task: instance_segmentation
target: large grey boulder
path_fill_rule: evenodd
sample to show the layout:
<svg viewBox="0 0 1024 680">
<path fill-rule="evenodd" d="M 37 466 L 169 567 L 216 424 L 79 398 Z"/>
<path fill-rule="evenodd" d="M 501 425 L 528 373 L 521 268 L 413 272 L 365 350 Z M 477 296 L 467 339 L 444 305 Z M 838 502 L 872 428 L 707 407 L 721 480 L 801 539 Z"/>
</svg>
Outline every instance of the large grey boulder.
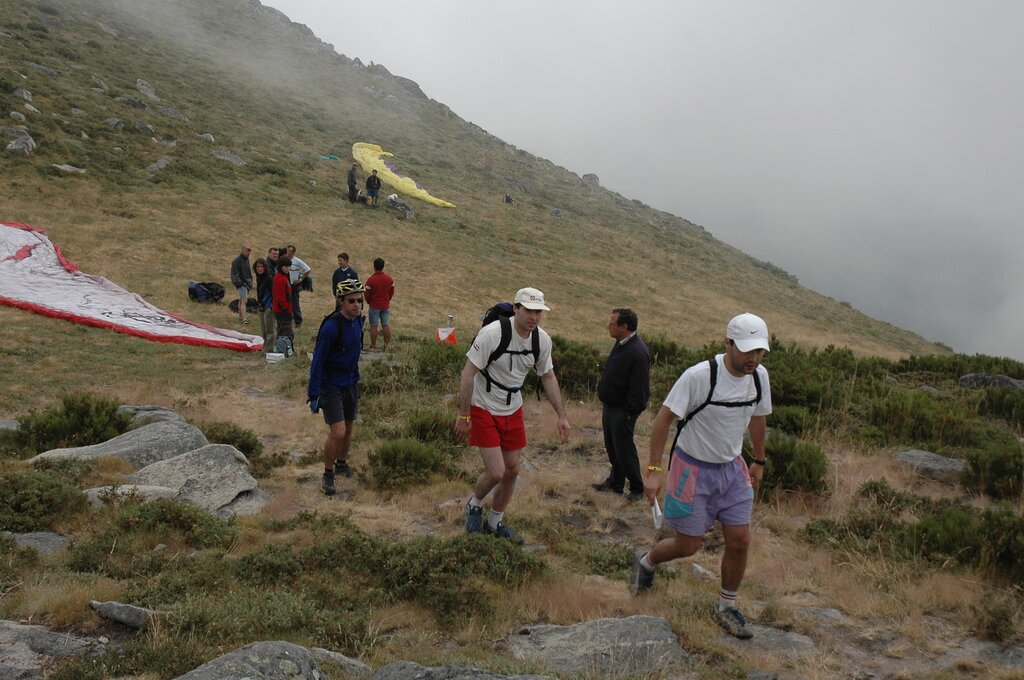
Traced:
<svg viewBox="0 0 1024 680">
<path fill-rule="evenodd" d="M 13 537 L 18 546 L 35 549 L 39 552 L 48 554 L 58 552 L 67 547 L 71 540 L 57 533 L 44 531 L 38 532 L 33 532 L 15 533 L 4 531 L 3 533 Z"/>
<path fill-rule="evenodd" d="M 19 422 L 16 420 L 0 419 L 0 432 L 10 430 L 16 430 L 19 426 Z"/>
<path fill-rule="evenodd" d="M 982 373 L 971 373 L 960 377 L 959 384 L 962 388 L 979 389 L 989 387 L 1006 387 L 1019 390 L 1024 389 L 1024 380 L 1015 379 L 1004 375 L 998 375 Z"/>
<path fill-rule="evenodd" d="M 812 639 L 807 636 L 797 633 L 748 623 L 747 627 L 753 634 L 752 638 L 745 640 L 735 638 L 722 631 L 721 636 L 726 644 L 737 649 L 748 651 L 755 649 L 765 653 L 793 659 L 817 654 L 816 646 Z"/>
<path fill-rule="evenodd" d="M 147 81 L 142 79 L 137 79 L 136 85 L 136 89 L 141 93 L 151 100 L 156 101 L 160 101 L 160 98 L 156 94 L 155 87 Z"/>
<path fill-rule="evenodd" d="M 115 98 L 116 101 L 132 108 L 146 110 L 150 110 L 150 106 L 144 101 L 135 97 L 123 95 Z"/>
<path fill-rule="evenodd" d="M 128 478 L 135 483 L 146 485 L 171 487 L 179 490 L 175 500 L 192 504 L 214 514 L 234 502 L 240 495 L 257 489 L 258 484 L 248 471 L 248 462 L 244 455 L 234 447 L 226 444 L 210 444 L 197 449 L 145 467 Z"/>
<path fill-rule="evenodd" d="M 101 602 L 93 600 L 89 602 L 90 608 L 102 617 L 137 630 L 147 630 L 156 619 L 166 615 L 167 613 L 113 601 Z"/>
<path fill-rule="evenodd" d="M 31 103 L 33 101 L 33 97 L 32 92 L 24 88 L 16 88 L 12 94 L 16 97 L 20 98 L 27 102 Z"/>
<path fill-rule="evenodd" d="M 180 414 L 173 410 L 165 407 L 154 405 L 121 405 L 117 409 L 118 413 L 126 413 L 132 417 L 132 421 L 130 427 L 134 429 L 151 423 L 171 420 L 184 421 L 184 419 Z"/>
<path fill-rule="evenodd" d="M 402 661 L 384 666 L 373 675 L 372 680 L 554 680 L 549 676 L 527 675 L 504 675 L 482 670 L 449 666 L 445 667 L 424 667 L 412 662 Z"/>
<path fill-rule="evenodd" d="M 312 654 L 308 649 L 289 642 L 279 641 L 261 641 L 243 647 L 211 661 L 177 678 L 179 680 L 322 680 L 323 676 Z"/>
<path fill-rule="evenodd" d="M 26 133 L 24 136 L 16 138 L 7 144 L 6 149 L 8 151 L 22 155 L 27 156 L 36 149 L 36 144 L 33 138 Z"/>
<path fill-rule="evenodd" d="M 945 457 L 931 452 L 918 450 L 906 450 L 894 454 L 894 459 L 918 474 L 937 479 L 955 479 L 963 470 L 966 464 L 964 460 Z"/>
<path fill-rule="evenodd" d="M 237 166 L 243 166 L 247 163 L 237 155 L 229 151 L 222 149 L 220 149 L 213 152 L 214 156 L 219 159 L 225 160 Z"/>
<path fill-rule="evenodd" d="M 42 626 L 21 624 L 13 621 L 0 620 L 0 678 L 7 680 L 17 680 L 42 678 L 41 667 L 55 657 L 65 657 L 72 656 L 88 651 L 90 642 L 66 633 L 52 633 Z"/>
<path fill-rule="evenodd" d="M 369 675 L 372 669 L 367 665 L 355 659 L 346 656 L 340 653 L 321 648 L 315 647 L 309 649 L 315 660 L 319 663 L 329 662 L 338 666 L 344 670 L 344 672 L 350 675 Z"/>
<path fill-rule="evenodd" d="M 107 499 L 114 500 L 123 500 L 134 498 L 147 502 L 163 498 L 173 499 L 178 495 L 179 489 L 161 486 L 128 484 L 127 485 L 107 486 L 88 489 L 84 491 L 91 506 L 96 508 L 103 507 Z"/>
<path fill-rule="evenodd" d="M 187 122 L 189 121 L 188 117 L 180 111 L 172 107 L 162 105 L 157 107 L 162 114 L 169 117 Z"/>
<path fill-rule="evenodd" d="M 103 457 L 118 457 L 136 469 L 143 468 L 154 463 L 174 457 L 186 452 L 205 446 L 209 443 L 201 431 L 194 426 L 183 421 L 169 420 L 150 424 L 125 433 L 100 444 L 80 447 L 54 449 L 37 455 L 30 460 L 91 459 Z"/>
<path fill-rule="evenodd" d="M 523 627 L 509 638 L 509 648 L 514 657 L 521 660 L 538 662 L 556 672 L 568 674 L 591 674 L 603 677 L 641 677 L 655 674 L 667 667 L 687 666 L 691 656 L 682 649 L 668 622 L 662 618 L 639 615 L 621 619 L 597 619 L 570 626 L 542 625 Z"/>
</svg>

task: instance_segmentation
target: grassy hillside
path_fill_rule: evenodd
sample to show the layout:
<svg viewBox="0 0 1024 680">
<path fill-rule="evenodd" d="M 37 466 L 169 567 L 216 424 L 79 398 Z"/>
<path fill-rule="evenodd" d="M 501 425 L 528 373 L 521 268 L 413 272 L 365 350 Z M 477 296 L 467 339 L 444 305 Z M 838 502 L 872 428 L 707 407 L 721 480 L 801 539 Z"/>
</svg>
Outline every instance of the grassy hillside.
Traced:
<svg viewBox="0 0 1024 680">
<path fill-rule="evenodd" d="M 227 281 L 227 266 L 243 240 L 261 249 L 280 242 L 294 243 L 323 281 L 333 268 L 336 252 L 347 250 L 360 271 L 369 272 L 372 258 L 382 254 L 399 282 L 395 327 L 424 335 L 452 312 L 468 333 L 481 309 L 528 283 L 546 291 L 553 309 L 546 324 L 553 332 L 584 341 L 602 341 L 607 310 L 625 304 L 637 308 L 644 329 L 696 345 L 719 336 L 725 319 L 744 308 L 760 312 L 780 338 L 814 346 L 833 344 L 888 357 L 942 350 L 922 339 L 799 286 L 793 277 L 720 242 L 702 228 L 583 181 L 578 175 L 510 146 L 427 97 L 412 82 L 343 57 L 274 10 L 246 0 L 150 2 L 12 0 L 0 12 L 0 102 L 0 111 L 22 111 L 38 149 L 26 158 L 6 152 L 1 157 L 2 219 L 28 222 L 46 230 L 84 270 L 108 277 L 162 307 L 211 323 L 231 323 L 226 311 L 190 308 L 184 291 L 188 279 Z M 352 142 L 372 141 L 395 153 L 396 166 L 435 194 L 459 205 L 452 211 L 415 202 L 414 222 L 398 222 L 383 212 L 351 208 L 341 197 Z M 212 155 L 219 148 L 237 154 L 247 163 L 239 168 Z M 151 101 L 135 87 L 140 78 L 152 84 L 160 101 Z M 85 168 L 85 175 L 61 173 L 55 163 Z M 43 322 L 19 313 L 16 319 L 34 329 Z M 34 114 L 14 89 L 30 90 Z M 160 106 L 177 109 L 187 120 L 161 113 Z M 520 202 L 513 207 L 500 202 L 507 191 Z M 56 76 L 34 70 L 28 62 L 56 70 Z M 112 117 L 125 122 L 118 131 L 103 122 Z M 162 158 L 170 162 L 163 170 L 146 169 Z M 215 136 L 212 144 L 199 139 L 203 132 Z M 144 122 L 156 133 L 137 129 Z"/>
</svg>

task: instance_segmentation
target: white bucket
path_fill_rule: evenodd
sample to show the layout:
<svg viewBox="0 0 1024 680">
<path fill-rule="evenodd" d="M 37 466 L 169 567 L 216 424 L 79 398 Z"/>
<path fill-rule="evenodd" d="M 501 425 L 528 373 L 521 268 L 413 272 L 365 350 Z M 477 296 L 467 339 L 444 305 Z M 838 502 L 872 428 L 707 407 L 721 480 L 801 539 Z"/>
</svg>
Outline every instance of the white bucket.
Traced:
<svg viewBox="0 0 1024 680">
<path fill-rule="evenodd" d="M 284 360 L 286 356 L 282 353 L 272 353 L 266 353 L 266 361 L 271 364 L 280 362 Z"/>
</svg>

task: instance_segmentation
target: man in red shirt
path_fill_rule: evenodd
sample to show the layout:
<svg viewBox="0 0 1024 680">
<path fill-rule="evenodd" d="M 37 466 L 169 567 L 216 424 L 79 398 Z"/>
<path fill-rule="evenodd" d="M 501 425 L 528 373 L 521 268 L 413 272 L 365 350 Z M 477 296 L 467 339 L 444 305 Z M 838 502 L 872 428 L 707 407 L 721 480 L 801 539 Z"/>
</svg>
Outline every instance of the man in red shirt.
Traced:
<svg viewBox="0 0 1024 680">
<path fill-rule="evenodd" d="M 370 337 L 371 343 L 368 351 L 375 351 L 377 338 L 379 332 L 378 323 L 383 332 L 383 348 L 385 352 L 391 339 L 390 318 L 390 303 L 395 291 L 394 279 L 383 271 L 385 261 L 379 257 L 373 261 L 374 272 L 365 283 L 365 295 L 369 308 Z"/>
</svg>

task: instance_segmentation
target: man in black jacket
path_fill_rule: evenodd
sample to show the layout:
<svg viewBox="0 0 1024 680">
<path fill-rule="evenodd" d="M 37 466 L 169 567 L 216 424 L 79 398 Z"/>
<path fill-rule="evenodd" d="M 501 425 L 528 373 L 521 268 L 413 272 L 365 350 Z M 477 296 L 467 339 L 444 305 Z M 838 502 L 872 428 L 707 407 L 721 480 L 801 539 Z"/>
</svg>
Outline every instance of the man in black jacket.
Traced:
<svg viewBox="0 0 1024 680">
<path fill-rule="evenodd" d="M 240 254 L 232 262 L 230 272 L 230 279 L 238 294 L 239 302 L 238 312 L 240 323 L 249 324 L 246 315 L 249 291 L 254 290 L 252 274 L 249 263 L 249 256 L 252 251 L 252 247 L 247 245 L 242 247 Z"/>
<path fill-rule="evenodd" d="M 623 493 L 626 479 L 630 484 L 629 501 L 643 499 L 644 489 L 634 438 L 635 424 L 640 414 L 646 409 L 650 396 L 650 357 L 648 349 L 637 333 L 638 319 L 636 313 L 626 307 L 613 310 L 608 327 L 610 336 L 616 340 L 603 369 L 598 388 L 598 395 L 603 405 L 602 418 L 605 445 L 612 471 L 605 481 L 591 485 L 598 491 L 608 491 L 619 494 Z"/>
</svg>

